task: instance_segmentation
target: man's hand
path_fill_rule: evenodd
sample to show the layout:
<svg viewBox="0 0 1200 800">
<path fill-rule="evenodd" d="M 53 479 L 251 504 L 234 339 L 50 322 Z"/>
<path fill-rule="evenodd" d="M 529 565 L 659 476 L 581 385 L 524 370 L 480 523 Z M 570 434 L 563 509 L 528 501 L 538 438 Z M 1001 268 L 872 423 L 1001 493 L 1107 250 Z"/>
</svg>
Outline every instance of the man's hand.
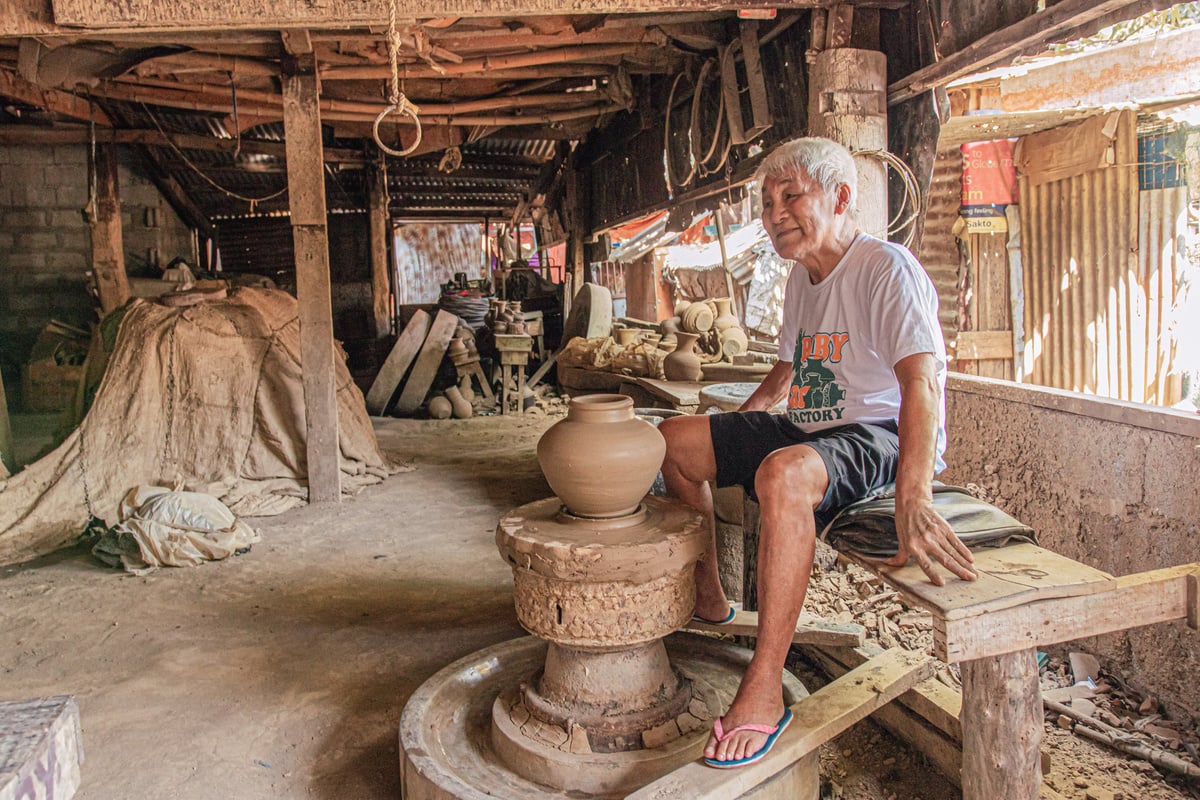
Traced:
<svg viewBox="0 0 1200 800">
<path fill-rule="evenodd" d="M 963 580 L 976 580 L 977 573 L 973 566 L 973 556 L 942 517 L 936 512 L 930 499 L 923 498 L 903 503 L 898 497 L 896 509 L 896 524 L 899 547 L 897 555 L 884 563 L 894 566 L 903 566 L 911 557 L 935 585 L 944 585 L 944 578 L 933 565 L 938 563 Z"/>
</svg>

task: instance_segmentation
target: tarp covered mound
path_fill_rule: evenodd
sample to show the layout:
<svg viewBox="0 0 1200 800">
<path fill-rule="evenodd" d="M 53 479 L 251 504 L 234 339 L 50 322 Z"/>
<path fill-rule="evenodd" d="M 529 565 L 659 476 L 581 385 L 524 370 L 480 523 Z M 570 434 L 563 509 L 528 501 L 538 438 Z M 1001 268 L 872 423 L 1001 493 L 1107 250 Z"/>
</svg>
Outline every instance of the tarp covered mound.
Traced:
<svg viewBox="0 0 1200 800">
<path fill-rule="evenodd" d="M 307 493 L 305 406 L 299 357 L 299 325 L 296 299 L 281 291 L 242 288 L 227 298 L 178 309 L 136 299 L 128 306 L 102 382 L 80 427 L 56 450 L 0 484 L 0 564 L 17 563 L 72 543 L 92 515 L 114 524 L 121 500 L 133 485 L 183 483 L 188 489 L 216 495 L 238 516 L 274 515 L 303 503 Z M 381 456 L 362 396 L 341 358 L 335 358 L 342 491 L 351 494 L 397 470 Z"/>
</svg>

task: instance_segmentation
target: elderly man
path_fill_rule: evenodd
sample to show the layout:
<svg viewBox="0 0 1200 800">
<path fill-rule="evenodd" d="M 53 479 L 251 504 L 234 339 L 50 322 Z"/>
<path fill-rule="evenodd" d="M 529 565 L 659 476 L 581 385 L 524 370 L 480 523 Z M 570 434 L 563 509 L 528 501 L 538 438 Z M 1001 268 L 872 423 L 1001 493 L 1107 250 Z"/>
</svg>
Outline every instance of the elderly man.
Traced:
<svg viewBox="0 0 1200 800">
<path fill-rule="evenodd" d="M 793 632 L 806 594 L 818 530 L 841 508 L 894 481 L 899 553 L 889 564 L 915 560 L 936 585 L 942 582 L 935 561 L 963 579 L 975 579 L 971 554 L 932 506 L 932 480 L 944 449 L 943 404 L 946 358 L 938 321 L 936 291 L 909 250 L 859 232 L 854 215 L 857 175 L 851 155 L 843 146 L 827 139 L 807 138 L 788 142 L 771 153 L 759 169 L 764 226 L 779 256 L 795 261 L 787 282 L 777 363 L 737 413 L 666 419 L 660 428 L 668 443 L 663 472 L 668 492 L 704 512 L 714 528 L 709 480 L 719 486 L 742 485 L 761 503 L 758 558 L 759 631 L 755 653 L 726 716 L 716 722 L 705 751 L 705 761 L 715 767 L 737 767 L 763 758 L 792 717 L 783 704 L 781 678 Z M 719 581 L 714 543 L 697 569 L 696 617 L 709 622 L 729 622 L 734 616 Z M 767 412 L 786 396 L 787 415 Z"/>
</svg>

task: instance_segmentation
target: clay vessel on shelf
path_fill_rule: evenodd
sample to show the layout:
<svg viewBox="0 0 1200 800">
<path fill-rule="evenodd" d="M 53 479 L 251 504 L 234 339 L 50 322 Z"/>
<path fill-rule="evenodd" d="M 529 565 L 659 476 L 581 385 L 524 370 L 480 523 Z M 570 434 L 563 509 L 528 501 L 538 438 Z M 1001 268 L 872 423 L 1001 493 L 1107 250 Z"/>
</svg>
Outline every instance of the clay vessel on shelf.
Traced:
<svg viewBox="0 0 1200 800">
<path fill-rule="evenodd" d="M 640 338 L 640 331 L 635 328 L 622 328 L 614 330 L 617 344 L 624 346 L 636 345 Z"/>
<path fill-rule="evenodd" d="M 694 333 L 702 333 L 712 329 L 715 317 L 713 310 L 704 302 L 693 302 L 683 313 L 681 319 L 683 330 Z"/>
<path fill-rule="evenodd" d="M 736 315 L 731 312 L 731 298 L 715 298 L 713 301 L 716 307 L 717 316 L 714 321 L 714 327 L 719 331 L 723 331 L 732 327 L 740 327 L 740 323 Z"/>
<path fill-rule="evenodd" d="M 438 420 L 447 419 L 452 415 L 452 403 L 444 396 L 439 395 L 433 398 L 428 402 L 427 409 L 430 417 Z"/>
<path fill-rule="evenodd" d="M 662 321 L 658 324 L 662 335 L 661 343 L 674 342 L 677 334 L 681 328 L 681 321 L 679 317 L 675 316 Z"/>
<path fill-rule="evenodd" d="M 450 401 L 454 417 L 461 419 L 470 418 L 473 414 L 473 409 L 470 402 L 466 400 L 456 385 L 445 389 L 446 398 Z"/>
<path fill-rule="evenodd" d="M 720 334 L 723 356 L 730 358 L 736 356 L 745 354 L 748 349 L 748 338 L 741 326 L 735 326 L 724 329 Z"/>
<path fill-rule="evenodd" d="M 464 341 L 457 336 L 451 339 L 447 354 L 455 365 L 461 364 L 470 358 L 470 354 Z"/>
<path fill-rule="evenodd" d="M 699 337 L 697 334 L 682 331 L 677 334 L 677 347 L 663 360 L 663 369 L 667 380 L 680 381 L 700 381 L 702 376 L 701 361 L 698 355 L 693 349 Z"/>
<path fill-rule="evenodd" d="M 567 417 L 554 425 L 542 436 L 537 445 L 537 456 L 543 472 L 551 487 L 570 513 L 578 516 L 608 518 L 625 516 L 634 512 L 655 481 L 665 454 L 665 442 L 655 427 L 634 415 L 632 398 L 623 395 L 597 394 L 570 399 Z"/>
</svg>

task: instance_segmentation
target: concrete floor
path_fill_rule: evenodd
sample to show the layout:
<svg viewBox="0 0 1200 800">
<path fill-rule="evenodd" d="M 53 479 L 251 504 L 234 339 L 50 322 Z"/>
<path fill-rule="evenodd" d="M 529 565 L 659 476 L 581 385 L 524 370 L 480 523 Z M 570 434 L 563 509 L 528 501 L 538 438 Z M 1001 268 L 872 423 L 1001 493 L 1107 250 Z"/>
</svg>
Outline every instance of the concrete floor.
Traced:
<svg viewBox="0 0 1200 800">
<path fill-rule="evenodd" d="M 536 439 L 552 419 L 530 416 L 440 422 L 379 420 L 379 445 L 393 457 L 416 467 L 334 507 L 301 509 L 281 516 L 254 520 L 265 540 L 246 555 L 196 568 L 166 569 L 139 579 L 105 567 L 81 549 L 68 550 L 23 566 L 0 568 L 5 623 L 0 631 L 0 700 L 70 693 L 79 699 L 86 758 L 80 800 L 159 798 L 211 800 L 399 798 L 397 727 L 403 705 L 413 690 L 440 667 L 479 648 L 523 634 L 513 613 L 510 571 L 494 549 L 494 529 L 501 511 L 550 494 L 533 456 Z"/>
</svg>

